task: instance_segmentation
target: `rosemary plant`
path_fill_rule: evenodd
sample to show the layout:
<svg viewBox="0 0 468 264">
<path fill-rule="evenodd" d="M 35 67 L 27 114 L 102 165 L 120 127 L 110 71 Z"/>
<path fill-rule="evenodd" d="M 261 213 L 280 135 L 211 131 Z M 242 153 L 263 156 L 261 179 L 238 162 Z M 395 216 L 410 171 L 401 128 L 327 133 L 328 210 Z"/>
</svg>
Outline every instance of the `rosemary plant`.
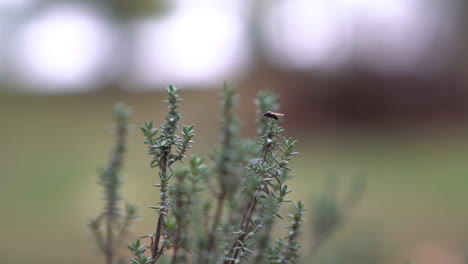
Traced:
<svg viewBox="0 0 468 264">
<path fill-rule="evenodd" d="M 151 256 L 145 256 L 146 246 L 140 244 L 139 240 L 128 246 L 135 257 L 130 260 L 135 264 L 157 263 L 165 252 L 171 252 L 170 263 L 212 264 L 217 263 L 233 264 L 238 263 L 294 263 L 298 256 L 299 248 L 298 236 L 304 208 L 303 203 L 299 202 L 295 206 L 295 211 L 292 215 L 294 220 L 285 239 L 273 240 L 272 232 L 277 219 L 283 219 L 279 213 L 284 202 L 290 202 L 285 198 L 291 191 L 285 183 L 291 170 L 288 166 L 291 157 L 297 154 L 293 149 L 297 141 L 280 135 L 285 130 L 278 124 L 281 120 L 262 115 L 267 111 L 274 111 L 278 109 L 278 96 L 268 92 L 260 93 L 257 100 L 259 118 L 257 122 L 259 135 L 257 141 L 241 138 L 238 133 L 238 119 L 236 114 L 237 98 L 235 89 L 225 84 L 221 99 L 223 108 L 221 116 L 221 138 L 219 146 L 214 149 L 210 162 L 200 157 L 192 156 L 188 166 L 172 167 L 175 162 L 184 160 L 186 151 L 191 147 L 193 135 L 193 126 L 184 126 L 179 137 L 178 132 L 180 116 L 178 109 L 181 100 L 178 94 L 180 90 L 169 85 L 168 94 L 169 112 L 163 125 L 156 129 L 153 122 L 146 122 L 141 129 L 149 149 L 148 154 L 152 155 L 151 167 L 156 168 L 158 172 L 160 183 L 155 184 L 160 190 L 160 201 L 157 206 L 152 206 L 158 213 L 155 232 L 141 237 L 150 239 Z M 209 198 L 210 193 L 215 199 Z"/>
<path fill-rule="evenodd" d="M 129 127 L 128 122 L 131 112 L 130 108 L 122 104 L 116 104 L 114 111 L 114 116 L 116 124 L 115 131 L 116 137 L 116 141 L 109 164 L 99 172 L 99 184 L 104 188 L 104 194 L 105 206 L 101 214 L 97 217 L 89 221 L 88 226 L 92 232 L 96 240 L 99 250 L 105 257 L 106 264 L 111 264 L 116 263 L 117 259 L 118 248 L 122 245 L 122 241 L 131 225 L 137 216 L 137 209 L 134 205 L 126 204 L 124 208 L 124 216 L 120 215 L 122 210 L 119 201 L 121 198 L 119 194 L 119 188 L 122 183 L 122 179 L 120 175 L 120 171 L 122 167 L 123 155 L 126 148 L 126 139 Z"/>
<path fill-rule="evenodd" d="M 153 121 L 145 123 L 141 129 L 145 138 L 144 143 L 148 145 L 148 153 L 154 157 L 149 165 L 153 168 L 157 168 L 160 181 L 160 184 L 155 184 L 160 190 L 160 201 L 157 206 L 153 206 L 149 208 L 156 209 L 159 215 L 154 233 L 146 236 L 151 238 L 151 261 L 157 261 L 169 244 L 168 229 L 168 223 L 166 219 L 170 205 L 168 192 L 170 186 L 169 181 L 173 175 L 172 166 L 175 162 L 184 160 L 187 149 L 191 148 L 192 139 L 194 136 L 194 125 L 184 125 L 181 136 L 177 134 L 179 127 L 180 113 L 178 110 L 179 104 L 182 100 L 179 97 L 179 89 L 171 85 L 167 88 L 168 94 L 167 100 L 169 111 L 164 124 L 160 126 L 161 134 L 157 137 L 158 131 L 154 126 Z"/>
<path fill-rule="evenodd" d="M 247 179 L 248 183 L 246 195 L 251 197 L 244 209 L 244 213 L 241 222 L 237 237 L 229 250 L 224 263 L 229 264 L 239 263 L 245 256 L 245 251 L 252 252 L 249 248 L 251 244 L 247 243 L 253 234 L 250 226 L 259 201 L 271 197 L 275 198 L 278 207 L 285 201 L 285 195 L 291 192 L 284 183 L 282 177 L 284 169 L 290 169 L 287 166 L 291 156 L 298 154 L 297 152 L 293 152 L 294 145 L 297 141 L 290 139 L 283 139 L 283 145 L 277 139 L 283 130 L 275 119 L 269 119 L 267 122 L 267 127 L 264 135 L 260 138 L 258 142 L 262 150 L 261 155 L 255 163 L 249 165 L 247 171 Z M 275 216 L 282 217 L 273 210 Z"/>
</svg>

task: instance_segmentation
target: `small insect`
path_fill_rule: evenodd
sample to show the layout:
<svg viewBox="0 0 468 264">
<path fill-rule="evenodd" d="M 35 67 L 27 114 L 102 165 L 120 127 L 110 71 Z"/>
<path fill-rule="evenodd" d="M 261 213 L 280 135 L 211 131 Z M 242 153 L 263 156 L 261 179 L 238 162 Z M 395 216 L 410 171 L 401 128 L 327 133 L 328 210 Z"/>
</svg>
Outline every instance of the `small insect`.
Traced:
<svg viewBox="0 0 468 264">
<path fill-rule="evenodd" d="M 280 116 L 284 116 L 285 115 L 281 113 L 277 113 L 270 111 L 266 111 L 268 112 L 264 113 L 264 117 L 272 118 L 276 120 L 278 120 L 279 115 Z"/>
</svg>

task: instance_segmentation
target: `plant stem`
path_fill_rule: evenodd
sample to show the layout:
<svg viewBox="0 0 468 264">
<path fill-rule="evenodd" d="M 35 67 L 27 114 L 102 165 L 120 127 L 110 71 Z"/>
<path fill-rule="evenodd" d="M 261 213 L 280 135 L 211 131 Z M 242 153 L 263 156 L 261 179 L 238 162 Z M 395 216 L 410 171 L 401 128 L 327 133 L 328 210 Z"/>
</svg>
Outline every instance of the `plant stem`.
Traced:
<svg viewBox="0 0 468 264">
<path fill-rule="evenodd" d="M 233 244 L 229 252 L 234 252 L 231 258 L 235 260 L 227 260 L 223 262 L 226 264 L 234 264 L 237 257 L 240 251 L 240 247 L 239 246 L 243 243 L 245 238 L 246 238 L 247 232 L 251 222 L 253 214 L 257 205 L 258 201 L 256 196 L 259 191 L 261 191 L 261 187 L 259 186 L 252 197 L 248 207 L 247 207 L 241 222 L 241 233 L 239 237 Z M 267 162 L 267 154 L 271 151 L 270 147 L 270 143 L 266 142 L 263 147 L 263 151 L 261 163 L 264 164 Z M 272 129 L 273 123 L 269 123 L 270 130 L 267 134 L 268 140 L 271 140 L 275 136 Z"/>
<path fill-rule="evenodd" d="M 178 252 L 180 248 L 180 243 L 182 228 L 180 227 L 182 227 L 181 223 L 178 223 L 177 226 L 177 231 L 176 236 L 178 236 L 175 240 L 175 242 L 173 252 L 173 257 L 171 263 L 173 264 L 177 264 L 177 260 Z"/>
<path fill-rule="evenodd" d="M 173 252 L 173 257 L 171 263 L 173 264 L 177 264 L 177 260 L 179 249 L 181 249 L 181 245 L 182 241 L 181 242 L 182 236 L 182 226 L 183 224 L 180 217 L 179 216 L 177 220 L 176 218 L 177 224 L 177 228 L 176 235 Z"/>
<path fill-rule="evenodd" d="M 225 198 L 225 193 L 222 193 L 218 196 L 216 209 L 212 226 L 210 234 L 208 240 L 208 252 L 212 253 L 213 252 L 215 251 L 216 231 L 220 221 L 223 209 L 224 202 Z"/>
<path fill-rule="evenodd" d="M 106 264 L 113 264 L 114 260 L 114 245 L 113 241 L 112 222 L 113 221 L 111 218 L 107 218 L 107 235 L 106 260 Z"/>
<path fill-rule="evenodd" d="M 230 178 L 235 177 L 232 174 L 232 167 L 229 166 L 232 162 L 232 155 L 230 154 L 235 148 L 234 140 L 237 130 L 236 120 L 234 115 L 236 102 L 235 95 L 235 89 L 231 88 L 225 82 L 222 100 L 223 110 L 222 129 L 223 133 L 221 149 L 221 157 L 217 165 L 219 186 L 220 184 L 220 190 L 217 196 L 217 203 L 210 233 L 208 237 L 208 253 L 216 252 L 217 247 L 215 246 L 216 242 L 216 232 L 221 220 L 225 199 L 229 197 L 229 191 L 228 189 L 231 182 Z"/>
<path fill-rule="evenodd" d="M 126 139 L 129 127 L 128 120 L 131 113 L 130 108 L 122 104 L 117 104 L 114 109 L 115 129 L 114 127 L 115 139 L 115 145 L 113 148 L 111 158 L 105 168 L 100 171 L 99 178 L 99 184 L 103 187 L 105 204 L 104 210 L 96 219 L 91 221 L 89 225 L 95 236 L 100 250 L 104 256 L 106 264 L 114 264 L 116 260 L 117 248 L 119 245 L 119 240 L 116 239 L 118 231 L 116 229 L 120 226 L 119 201 L 121 198 L 119 194 L 119 188 L 122 182 L 121 177 L 119 173 L 122 167 L 123 156 L 126 149 Z M 126 222 L 121 228 L 125 228 Z M 101 223 L 103 224 L 101 228 Z"/>
<path fill-rule="evenodd" d="M 152 249 L 152 257 L 155 261 L 155 263 L 162 253 L 163 249 L 163 245 L 162 244 L 160 249 L 159 246 L 162 232 L 164 227 L 164 223 L 167 212 L 167 190 L 162 190 L 161 194 L 161 206 L 160 213 L 158 219 L 157 226 L 156 224 L 155 238 L 154 243 Z M 159 164 L 160 170 L 162 175 L 165 175 L 167 171 L 167 155 L 164 155 L 161 159 L 160 166 Z M 161 186 L 161 190 L 164 187 L 162 186 Z"/>
<path fill-rule="evenodd" d="M 227 193 L 225 188 L 226 188 L 224 183 L 220 181 L 221 189 L 220 193 L 218 196 L 217 202 L 216 209 L 213 222 L 212 225 L 211 231 L 208 238 L 208 253 L 212 253 L 216 251 L 216 245 L 215 247 L 216 237 L 216 232 L 220 222 L 222 214 L 224 202 L 226 198 Z M 225 168 L 225 163 L 229 162 L 227 157 L 225 155 L 226 150 L 223 150 L 224 158 L 223 156 L 222 164 L 223 164 L 220 171 L 220 180 L 224 177 L 228 177 L 228 172 Z M 229 144 L 230 143 L 226 142 L 224 144 L 225 146 Z"/>
</svg>

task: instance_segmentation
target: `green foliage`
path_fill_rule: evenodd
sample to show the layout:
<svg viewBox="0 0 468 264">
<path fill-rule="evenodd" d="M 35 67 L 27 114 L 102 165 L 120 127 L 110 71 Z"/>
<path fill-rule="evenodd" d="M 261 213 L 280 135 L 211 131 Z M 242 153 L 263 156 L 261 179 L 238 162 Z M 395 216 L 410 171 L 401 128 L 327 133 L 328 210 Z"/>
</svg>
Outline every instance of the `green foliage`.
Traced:
<svg viewBox="0 0 468 264">
<path fill-rule="evenodd" d="M 339 178 L 335 177 L 329 177 L 326 185 L 325 192 L 315 200 L 313 207 L 312 236 L 312 247 L 309 253 L 310 256 L 314 255 L 316 252 L 333 233 L 340 228 L 347 219 L 349 215 L 360 200 L 365 190 L 365 178 L 361 177 L 355 177 L 349 186 L 347 192 L 344 196 L 345 199 L 340 200 L 340 193 L 338 192 L 341 182 Z"/>
<path fill-rule="evenodd" d="M 301 201 L 295 204 L 295 210 L 293 214 L 288 215 L 292 220 L 291 226 L 289 228 L 290 231 L 288 232 L 287 241 L 288 241 L 283 254 L 282 255 L 279 262 L 283 264 L 294 263 L 299 256 L 300 247 L 300 243 L 298 239 L 299 234 L 301 230 L 301 225 L 303 221 L 303 215 L 305 210 L 304 203 Z"/>
<path fill-rule="evenodd" d="M 144 143 L 149 146 L 148 154 L 152 155 L 151 167 L 158 169 L 160 183 L 156 184 L 160 189 L 160 201 L 158 206 L 151 207 L 159 213 L 155 233 L 145 236 L 151 240 L 152 261 L 156 262 L 166 249 L 171 249 L 171 263 L 223 263 L 227 264 L 242 263 L 294 263 L 299 255 L 300 244 L 298 238 L 304 207 L 302 202 L 295 204 L 295 212 L 291 215 L 293 221 L 285 238 L 272 241 L 272 230 L 277 219 L 283 219 L 279 212 L 284 202 L 290 202 L 286 197 L 291 191 L 285 183 L 291 170 L 289 162 L 293 156 L 299 154 L 293 150 L 297 140 L 280 135 L 284 131 L 277 120 L 262 116 L 264 112 L 278 109 L 278 96 L 269 92 L 261 92 L 257 99 L 258 126 L 259 136 L 256 141 L 239 137 L 238 129 L 238 119 L 236 114 L 237 98 L 235 89 L 225 84 L 221 99 L 222 107 L 220 144 L 213 150 L 210 163 L 197 156 L 192 156 L 188 167 L 170 168 L 174 162 L 183 160 L 194 135 L 193 126 L 184 126 L 180 137 L 177 133 L 180 114 L 178 110 L 181 100 L 178 95 L 179 89 L 169 85 L 168 93 L 169 112 L 163 125 L 156 129 L 153 122 L 146 122 L 142 128 Z M 136 256 L 141 256 L 142 252 L 133 245 L 132 250 Z M 215 199 L 206 198 L 210 193 Z M 226 207 L 227 213 L 222 212 Z"/>
<path fill-rule="evenodd" d="M 304 206 L 302 202 L 294 203 L 294 212 L 289 215 L 293 220 L 282 238 L 274 237 L 273 232 L 276 222 L 284 220 L 280 213 L 284 203 L 291 202 L 287 197 L 291 191 L 286 183 L 290 173 L 289 161 L 299 153 L 294 151 L 296 140 L 282 136 L 284 129 L 279 125 L 280 120 L 264 116 L 262 112 L 278 110 L 278 96 L 269 92 L 260 92 L 257 99 L 258 127 L 259 134 L 256 140 L 241 138 L 238 132 L 238 118 L 236 114 L 237 101 L 236 90 L 225 83 L 221 98 L 222 111 L 220 141 L 208 159 L 191 155 L 187 164 L 182 163 L 186 158 L 186 153 L 192 146 L 194 135 L 194 125 L 185 125 L 179 130 L 181 117 L 179 108 L 182 101 L 179 96 L 180 89 L 171 85 L 167 88 L 168 96 L 168 112 L 164 123 L 157 127 L 153 121 L 145 122 L 141 129 L 144 139 L 143 143 L 148 147 L 147 153 L 151 156 L 150 167 L 155 169 L 158 181 L 154 186 L 158 187 L 160 200 L 155 206 L 150 206 L 157 214 L 154 231 L 139 238 L 149 240 L 150 246 L 142 245 L 139 239 L 127 246 L 134 256 L 129 263 L 140 264 L 157 263 L 165 253 L 170 252 L 169 262 L 173 264 L 196 263 L 202 264 L 221 263 L 227 264 L 242 263 L 295 263 L 299 256 L 300 247 L 299 236 L 303 218 Z M 119 199 L 115 187 L 121 185 L 114 173 L 105 172 L 102 182 L 112 191 L 107 196 L 115 201 Z M 120 215 L 114 204 L 110 203 L 104 214 L 118 220 Z M 91 230 L 98 230 L 100 220 L 96 219 L 90 223 Z M 127 206 L 127 215 L 134 215 L 136 209 L 132 206 Z M 134 218 L 123 217 L 124 227 Z M 119 111 L 117 116 L 126 117 L 125 112 Z M 100 240 L 98 231 L 95 236 Z M 151 252 L 146 255 L 147 248 Z"/>
<path fill-rule="evenodd" d="M 127 203 L 122 209 L 118 202 L 122 199 L 119 194 L 119 188 L 122 184 L 122 180 L 120 173 L 122 166 L 123 155 L 126 148 L 126 139 L 129 127 L 128 120 L 131 114 L 130 108 L 122 104 L 116 104 L 114 111 L 114 116 L 116 124 L 115 131 L 116 137 L 116 141 L 109 164 L 99 172 L 99 183 L 103 188 L 105 206 L 99 216 L 89 221 L 88 226 L 94 236 L 100 251 L 106 258 L 106 264 L 116 263 L 118 247 L 122 245 L 122 241 L 127 233 L 129 228 L 137 217 L 137 207 Z M 122 216 L 121 210 L 124 211 Z"/>
<path fill-rule="evenodd" d="M 153 157 L 150 166 L 153 168 L 157 168 L 160 181 L 160 184 L 155 184 L 160 190 L 160 196 L 161 200 L 157 206 L 151 206 L 150 208 L 155 209 L 159 214 L 154 235 L 149 236 L 151 239 L 151 247 L 152 259 L 157 260 L 171 244 L 171 240 L 169 235 L 173 236 L 175 231 L 168 228 L 171 222 L 166 220 L 167 215 L 171 206 L 174 207 L 169 200 L 169 189 L 171 186 L 169 182 L 174 173 L 171 167 L 175 162 L 184 160 L 187 149 L 191 148 L 192 139 L 194 136 L 194 125 L 184 125 L 180 137 L 177 133 L 179 129 L 180 113 L 178 110 L 179 104 L 182 100 L 179 96 L 180 89 L 171 85 L 167 88 L 168 98 L 165 102 L 167 102 L 169 111 L 166 117 L 166 122 L 160 126 L 159 130 L 154 127 L 153 121 L 144 123 L 144 125 L 141 129 L 144 137 L 144 144 L 148 145 L 149 149 L 147 153 Z M 175 252 L 181 244 L 176 243 Z M 160 135 L 156 137 L 159 131 L 161 131 Z"/>
<path fill-rule="evenodd" d="M 136 258 L 130 258 L 130 263 L 137 264 L 148 264 L 153 263 L 156 261 L 143 254 L 145 253 L 147 248 L 149 248 L 145 245 L 146 244 L 140 245 L 140 240 L 138 240 L 134 242 L 127 246 L 128 248 Z"/>
<path fill-rule="evenodd" d="M 260 203 L 261 207 L 270 209 L 265 211 L 271 214 L 261 215 L 258 219 L 262 222 L 269 222 L 269 218 L 275 216 L 282 218 L 277 212 L 278 209 L 285 200 L 284 198 L 290 191 L 284 183 L 282 176 L 283 169 L 286 169 L 287 162 L 282 162 L 289 160 L 295 142 L 290 140 L 282 140 L 289 145 L 281 147 L 281 141 L 276 140 L 283 130 L 274 119 L 269 119 L 267 123 L 265 134 L 261 136 L 258 142 L 262 150 L 260 156 L 255 162 L 248 165 L 246 173 L 246 179 L 243 192 L 244 197 L 249 197 L 246 204 L 239 231 L 236 234 L 235 241 L 229 251 L 227 256 L 230 260 L 224 263 L 236 263 L 240 262 L 244 259 L 248 260 L 246 254 L 253 252 L 249 249 L 253 242 L 246 243 L 250 241 L 256 241 L 255 237 L 251 235 L 252 229 L 250 225 L 253 219 L 253 215 L 256 208 Z M 275 206 L 268 205 L 271 203 L 270 199 L 275 202 Z M 257 262 L 263 258 L 257 256 Z M 265 200 L 267 205 L 262 204 Z"/>
</svg>

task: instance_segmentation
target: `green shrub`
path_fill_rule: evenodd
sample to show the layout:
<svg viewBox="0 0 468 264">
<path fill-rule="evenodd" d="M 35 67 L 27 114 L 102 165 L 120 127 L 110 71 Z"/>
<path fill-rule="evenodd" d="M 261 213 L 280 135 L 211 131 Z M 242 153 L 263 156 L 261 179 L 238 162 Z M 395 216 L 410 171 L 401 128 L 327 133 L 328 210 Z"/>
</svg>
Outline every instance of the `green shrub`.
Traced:
<svg viewBox="0 0 468 264">
<path fill-rule="evenodd" d="M 141 264 L 161 262 L 202 264 L 219 263 L 229 264 L 240 263 L 296 263 L 301 249 L 299 238 L 305 208 L 302 202 L 292 203 L 292 213 L 288 215 L 291 223 L 282 237 L 274 237 L 273 233 L 277 234 L 275 223 L 284 220 L 280 213 L 283 203 L 292 202 L 286 198 L 291 191 L 286 184 L 291 170 L 289 162 L 293 156 L 299 154 L 293 150 L 297 140 L 283 136 L 284 129 L 280 125 L 281 118 L 272 118 L 264 112 L 278 110 L 278 96 L 270 92 L 260 92 L 256 100 L 257 110 L 257 132 L 258 136 L 256 140 L 241 138 L 238 132 L 238 118 L 236 114 L 237 98 L 235 89 L 226 84 L 221 95 L 222 112 L 220 143 L 214 146 L 209 158 L 194 156 L 187 157 L 187 152 L 192 146 L 195 135 L 194 125 L 180 125 L 180 89 L 170 85 L 168 89 L 168 113 L 163 124 L 157 127 L 153 121 L 143 123 L 141 130 L 151 159 L 149 164 L 154 170 L 157 182 L 151 183 L 159 189 L 160 202 L 149 207 L 156 212 L 155 229 L 139 238 L 149 241 L 147 246 L 138 240 L 127 246 L 134 256 L 129 263 Z M 114 248 L 117 244 L 113 242 L 101 242 L 103 246 L 102 252 L 107 255 L 106 243 Z M 104 184 L 105 189 L 117 188 L 118 183 L 108 187 Z M 111 199 L 110 195 L 106 195 L 106 201 L 109 205 Z M 96 233 L 97 240 L 100 241 L 100 234 Z"/>
</svg>

